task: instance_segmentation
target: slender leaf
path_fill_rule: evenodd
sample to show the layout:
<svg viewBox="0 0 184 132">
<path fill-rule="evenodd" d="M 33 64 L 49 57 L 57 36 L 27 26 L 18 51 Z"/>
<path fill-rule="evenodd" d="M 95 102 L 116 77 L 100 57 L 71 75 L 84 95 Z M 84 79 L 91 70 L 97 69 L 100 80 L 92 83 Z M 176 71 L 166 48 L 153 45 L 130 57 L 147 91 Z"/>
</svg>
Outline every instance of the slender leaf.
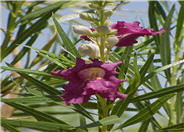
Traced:
<svg viewBox="0 0 184 132">
<path fill-rule="evenodd" d="M 46 14 L 53 11 L 54 10 L 59 9 L 62 5 L 66 3 L 65 1 L 61 1 L 57 2 L 53 4 L 46 6 L 48 7 L 42 8 L 41 8 L 31 13 L 30 13 L 22 18 L 20 21 L 21 22 L 26 20 L 26 21 L 35 19 L 36 18 L 37 18 Z"/>
<path fill-rule="evenodd" d="M 120 129 L 131 125 L 133 124 L 137 124 L 136 123 L 150 119 L 152 116 L 153 115 L 158 111 L 163 104 L 164 103 L 169 99 L 174 96 L 172 95 L 174 94 L 170 94 L 168 95 L 167 95 L 163 97 L 160 98 L 149 106 L 143 109 L 138 113 L 136 115 L 129 119 L 124 123 L 119 125 L 116 129 Z"/>
<path fill-rule="evenodd" d="M 52 87 L 48 85 L 43 82 L 39 81 L 39 80 L 32 77 L 28 75 L 23 73 L 19 73 L 19 74 L 30 82 L 31 82 L 37 86 L 39 86 L 37 87 L 43 90 L 49 94 L 54 95 L 59 95 L 63 92 L 61 92 L 55 88 Z"/>
<path fill-rule="evenodd" d="M 157 131 L 159 132 L 163 132 L 168 131 L 172 132 L 170 131 L 176 132 L 174 131 L 179 132 L 181 131 L 182 132 L 183 129 L 184 131 L 184 123 L 180 123 L 175 125 L 174 125 L 160 129 L 160 130 Z"/>
<path fill-rule="evenodd" d="M 4 58 L 10 53 L 19 45 L 23 42 L 29 37 L 33 34 L 40 31 L 41 30 L 47 25 L 47 20 L 50 18 L 51 14 L 52 13 L 48 14 L 42 17 L 41 19 L 36 22 L 26 30 L 19 35 L 22 37 L 17 37 L 11 44 L 7 49 L 2 49 L 2 54 L 3 52 L 2 56 L 2 60 Z"/>
<path fill-rule="evenodd" d="M 124 52 L 122 56 L 122 59 L 121 59 L 123 62 L 123 64 L 120 69 L 121 69 L 119 75 L 120 78 L 124 78 L 124 75 L 122 74 L 126 74 L 128 69 L 128 66 L 130 58 L 131 53 L 133 49 L 133 47 L 131 46 L 129 47 L 127 47 Z"/>
<path fill-rule="evenodd" d="M 17 120 L 13 120 L 3 119 L 2 117 L 2 123 L 6 123 L 16 127 L 25 127 L 38 130 L 44 131 L 55 132 L 59 132 L 63 130 L 69 130 L 67 131 L 74 129 L 72 126 L 64 124 L 53 122 L 55 123 L 43 121 L 31 121 Z"/>
<path fill-rule="evenodd" d="M 184 12 L 183 14 L 184 7 L 184 3 L 182 2 L 178 16 L 176 27 L 176 31 L 175 38 L 176 44 L 178 45 L 181 43 L 179 42 L 183 40 L 182 39 L 184 36 L 182 38 L 183 33 L 182 35 L 182 30 L 184 30 L 183 23 L 184 25 Z"/>
<path fill-rule="evenodd" d="M 139 96 L 132 99 L 133 102 L 136 101 L 148 100 L 149 99 L 156 98 L 169 94 L 176 92 L 184 91 L 184 84 L 178 84 L 178 85 L 165 88 L 163 88 L 163 89 L 152 92 Z"/>
<path fill-rule="evenodd" d="M 114 115 L 107 117 L 100 120 L 96 122 L 89 124 L 88 124 L 84 126 L 80 126 L 77 128 L 87 128 L 96 127 L 104 125 L 109 125 L 120 122 L 121 121 L 120 118 Z"/>
<path fill-rule="evenodd" d="M 36 70 L 24 69 L 13 67 L 11 67 L 1 66 L 2 69 L 7 70 L 18 72 L 23 73 L 32 74 L 42 76 L 51 77 L 55 78 L 56 77 L 48 73 L 41 71 Z"/>
<path fill-rule="evenodd" d="M 55 17 L 53 17 L 53 20 L 57 29 L 58 32 L 63 41 L 64 45 L 69 52 L 70 52 L 77 57 L 80 57 L 80 55 L 75 46 L 68 37 L 67 35 L 59 24 L 57 20 L 56 21 Z"/>
<path fill-rule="evenodd" d="M 148 59 L 145 63 L 140 70 L 141 79 L 142 78 L 143 78 L 147 72 L 149 68 L 153 61 L 154 55 L 155 54 L 151 54 L 148 58 Z"/>
<path fill-rule="evenodd" d="M 26 97 L 12 98 L 3 98 L 2 100 L 6 102 L 10 102 L 25 103 L 31 103 L 38 102 L 36 103 L 41 102 L 50 102 L 54 101 L 49 98 L 54 98 L 53 96 L 47 96 L 49 97 L 43 96 L 28 96 L 30 97 Z M 58 98 L 56 95 L 55 99 L 58 99 Z M 60 101 L 61 99 L 59 97 Z"/>
<path fill-rule="evenodd" d="M 164 25 L 164 27 L 166 30 L 166 32 L 161 35 L 160 40 L 160 44 L 159 49 L 163 49 L 160 52 L 161 61 L 163 66 L 167 65 L 171 63 L 171 54 L 170 39 L 170 32 L 171 24 L 175 8 L 175 5 L 173 5 L 171 10 L 170 11 L 168 16 L 167 17 L 166 21 Z M 164 71 L 166 75 L 168 81 L 170 81 L 171 74 L 170 72 L 170 68 L 168 68 L 168 69 Z"/>
<path fill-rule="evenodd" d="M 73 110 L 81 114 L 82 115 L 83 115 L 92 121 L 95 121 L 95 119 L 91 116 L 89 112 L 82 107 L 81 105 L 77 104 L 73 104 L 74 108 L 72 108 Z"/>
<path fill-rule="evenodd" d="M 1 122 L 2 127 L 3 127 L 11 132 L 21 132 L 21 131 L 11 125 L 6 122 L 1 121 L 3 122 Z"/>
<path fill-rule="evenodd" d="M 147 120 L 143 122 L 142 123 L 139 129 L 139 132 L 147 132 L 148 131 L 148 127 L 150 122 L 150 120 Z"/>
<path fill-rule="evenodd" d="M 61 120 L 49 115 L 49 114 L 44 113 L 40 111 L 34 109 L 30 107 L 19 103 L 11 102 L 7 102 L 7 101 L 2 99 L 3 102 L 11 106 L 13 106 L 13 107 L 23 111 L 30 114 L 30 115 L 34 116 L 37 120 L 42 121 L 54 122 L 56 123 L 67 124 L 67 123 Z"/>
<path fill-rule="evenodd" d="M 48 51 L 51 47 L 52 45 L 55 41 L 57 37 L 57 34 L 55 30 L 53 37 L 45 44 L 45 46 L 41 49 L 44 50 Z M 37 64 L 42 58 L 41 56 L 37 55 L 34 59 L 30 65 L 30 67 L 31 67 Z"/>
<path fill-rule="evenodd" d="M 149 20 L 150 26 L 157 31 L 158 31 L 158 28 L 156 16 L 155 13 L 156 15 L 155 10 L 156 12 L 155 7 L 155 1 L 149 1 L 149 11 L 148 9 Z M 160 44 L 160 39 L 158 35 L 152 37 L 156 40 L 155 41 L 158 48 Z"/>
<path fill-rule="evenodd" d="M 29 49 L 24 47 L 19 53 L 13 60 L 11 63 L 13 65 L 17 63 L 26 53 L 26 51 L 27 53 Z M 30 46 L 34 43 L 38 36 L 36 33 L 34 36 L 30 38 L 30 39 L 27 43 L 26 45 Z"/>
<path fill-rule="evenodd" d="M 176 104 L 175 104 L 177 109 L 176 110 L 176 117 L 177 123 L 179 123 L 183 120 L 181 119 L 182 117 L 183 105 L 183 101 L 182 94 L 184 91 L 184 85 L 183 87 L 183 91 L 177 93 L 176 100 Z"/>
<path fill-rule="evenodd" d="M 144 82 L 149 79 L 153 77 L 156 73 L 163 71 L 174 66 L 184 63 L 184 59 L 182 60 L 181 60 L 177 62 L 164 66 L 155 70 L 142 79 L 142 82 Z"/>
</svg>

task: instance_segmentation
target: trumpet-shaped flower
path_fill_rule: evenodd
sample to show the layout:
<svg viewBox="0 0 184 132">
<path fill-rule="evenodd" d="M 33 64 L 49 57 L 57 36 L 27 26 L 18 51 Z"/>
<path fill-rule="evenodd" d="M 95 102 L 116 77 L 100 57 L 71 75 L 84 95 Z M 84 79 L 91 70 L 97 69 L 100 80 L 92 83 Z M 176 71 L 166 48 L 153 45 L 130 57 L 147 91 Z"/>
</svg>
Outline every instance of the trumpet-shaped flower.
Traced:
<svg viewBox="0 0 184 132">
<path fill-rule="evenodd" d="M 152 36 L 165 32 L 165 29 L 161 29 L 160 31 L 154 32 L 153 33 L 153 29 L 144 29 L 144 28 L 139 26 L 140 23 L 136 21 L 136 22 L 131 23 L 127 23 L 123 21 L 118 21 L 117 24 L 113 24 L 109 26 L 112 29 L 116 29 L 117 31 L 116 36 L 117 36 L 119 40 L 117 44 L 116 42 L 116 46 L 122 47 L 123 46 L 130 46 L 137 42 L 136 38 L 138 38 L 138 37 L 147 35 L 148 36 Z M 90 39 L 86 36 L 82 36 L 80 37 L 86 40 L 90 41 Z M 94 29 L 91 29 L 91 31 L 94 31 Z"/>
<path fill-rule="evenodd" d="M 121 94 L 118 90 L 119 86 L 120 88 L 120 83 L 124 80 L 120 80 L 113 75 L 119 73 L 115 71 L 115 69 L 118 65 L 122 64 L 122 62 L 112 63 L 106 62 L 102 62 L 97 59 L 92 59 L 92 63 L 88 64 L 87 65 L 83 59 L 77 58 L 75 67 L 66 69 L 67 70 L 60 70 L 53 72 L 52 71 L 52 75 L 60 76 L 64 78 L 66 80 L 70 82 L 62 87 L 65 89 L 65 93 L 61 95 L 61 96 L 66 103 L 66 105 L 68 105 L 72 103 L 75 104 L 79 104 L 87 102 L 90 98 L 91 95 L 97 94 L 104 98 L 106 98 L 112 101 L 113 101 L 117 98 L 121 98 L 122 99 L 126 98 L 127 94 Z"/>
</svg>

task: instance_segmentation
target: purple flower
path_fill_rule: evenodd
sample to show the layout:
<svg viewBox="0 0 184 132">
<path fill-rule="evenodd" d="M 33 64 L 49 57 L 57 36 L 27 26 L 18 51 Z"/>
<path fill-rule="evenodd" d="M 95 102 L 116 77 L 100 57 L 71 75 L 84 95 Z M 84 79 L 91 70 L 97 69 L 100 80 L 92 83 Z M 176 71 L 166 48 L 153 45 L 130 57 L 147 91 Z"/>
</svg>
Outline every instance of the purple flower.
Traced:
<svg viewBox="0 0 184 132">
<path fill-rule="evenodd" d="M 66 105 L 68 105 L 72 103 L 75 104 L 79 104 L 87 102 L 90 98 L 91 95 L 97 94 L 104 98 L 106 98 L 113 101 L 117 98 L 118 98 L 124 99 L 128 95 L 119 93 L 118 88 L 120 87 L 120 83 L 124 80 L 120 80 L 113 75 L 119 73 L 115 71 L 115 68 L 123 62 L 111 63 L 106 62 L 106 63 L 102 62 L 97 59 L 92 59 L 92 63 L 88 64 L 85 64 L 85 61 L 79 58 L 77 58 L 75 67 L 66 69 L 67 70 L 60 70 L 53 72 L 52 71 L 52 75 L 60 76 L 69 81 L 69 83 L 64 85 L 63 88 L 65 89 L 65 93 L 60 96 L 63 97 L 63 100 L 66 101 Z"/>
<path fill-rule="evenodd" d="M 144 28 L 139 26 L 140 23 L 136 21 L 136 22 L 131 23 L 127 23 L 123 21 L 118 21 L 117 24 L 114 24 L 110 25 L 111 30 L 112 29 L 116 29 L 117 31 L 116 35 L 119 39 L 119 42 L 115 45 L 119 47 L 124 46 L 131 46 L 135 43 L 137 43 L 137 42 L 136 38 L 142 36 L 146 35 L 149 36 L 155 35 L 165 32 L 165 29 L 161 29 L 161 30 L 157 32 L 153 32 L 153 29 L 144 29 Z M 90 41 L 90 39 L 86 36 L 82 36 L 80 37 L 86 40 Z"/>
</svg>

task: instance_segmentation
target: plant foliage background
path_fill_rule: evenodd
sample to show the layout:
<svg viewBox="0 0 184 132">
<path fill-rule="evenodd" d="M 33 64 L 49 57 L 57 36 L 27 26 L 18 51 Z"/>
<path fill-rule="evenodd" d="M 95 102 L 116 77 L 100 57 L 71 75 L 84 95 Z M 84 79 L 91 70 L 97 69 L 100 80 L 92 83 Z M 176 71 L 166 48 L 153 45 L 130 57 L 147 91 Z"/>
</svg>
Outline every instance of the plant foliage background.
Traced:
<svg viewBox="0 0 184 132">
<path fill-rule="evenodd" d="M 54 132 L 67 131 L 98 131 L 98 127 L 107 126 L 108 131 L 126 131 L 149 132 L 153 131 L 164 132 L 180 132 L 184 131 L 184 92 L 184 46 L 183 42 L 184 34 L 184 1 L 171 2 L 167 1 L 143 1 L 148 3 L 148 13 L 149 27 L 157 31 L 161 28 L 165 28 L 167 33 L 151 37 L 146 37 L 138 42 L 139 44 L 128 47 L 118 47 L 111 52 L 110 60 L 113 62 L 123 61 L 123 65 L 116 68 L 120 73 L 118 77 L 127 81 L 124 85 L 125 89 L 120 89 L 125 93 L 129 95 L 126 100 L 117 100 L 108 117 L 98 121 L 97 102 L 90 102 L 79 105 L 78 104 L 67 106 L 63 104 L 62 100 L 59 96 L 64 90 L 60 88 L 66 81 L 59 77 L 53 76 L 49 73 L 58 69 L 64 69 L 75 66 L 75 57 L 81 56 L 76 49 L 80 44 L 78 36 L 69 27 L 69 31 L 64 30 L 60 23 L 65 21 L 70 27 L 74 24 L 82 24 L 78 17 L 78 12 L 85 11 L 91 11 L 86 7 L 90 2 L 82 1 L 33 1 L 29 2 L 21 1 L 1 1 L 1 5 L 9 10 L 7 25 L 5 29 L 1 27 L 1 31 L 4 35 L 1 47 L 1 61 L 6 64 L 1 67 L 2 71 L 1 90 L 1 101 L 15 108 L 9 112 L 6 108 L 5 115 L 2 113 L 1 123 L 5 131 L 17 132 L 24 131 L 31 131 L 31 129 Z M 54 34 L 47 39 L 47 43 L 40 43 L 41 46 L 35 46 L 34 44 L 41 34 L 50 30 Z M 114 1 L 113 7 L 117 7 L 116 14 L 124 14 L 120 12 L 117 9 L 132 2 Z M 61 12 L 66 9 L 71 9 L 74 13 L 66 16 L 62 16 L 57 12 Z M 33 59 L 32 54 L 36 53 L 37 55 Z M 13 59 L 7 59 L 13 54 Z"/>
</svg>

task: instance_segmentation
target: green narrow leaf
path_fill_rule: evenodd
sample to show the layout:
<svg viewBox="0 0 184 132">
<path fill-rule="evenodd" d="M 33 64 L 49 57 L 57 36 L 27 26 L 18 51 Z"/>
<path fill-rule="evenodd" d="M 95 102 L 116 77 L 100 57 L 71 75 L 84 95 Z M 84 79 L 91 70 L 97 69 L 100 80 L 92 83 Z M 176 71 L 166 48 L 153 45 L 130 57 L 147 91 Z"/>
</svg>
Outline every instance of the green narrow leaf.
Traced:
<svg viewBox="0 0 184 132">
<path fill-rule="evenodd" d="M 137 45 L 134 45 L 133 48 L 135 50 L 137 50 L 147 46 L 147 45 L 151 44 L 151 42 L 155 41 L 153 40 L 155 39 L 151 38 L 147 40 L 146 41 L 141 43 Z"/>
<path fill-rule="evenodd" d="M 150 54 L 147 60 L 140 70 L 140 74 L 141 78 L 143 78 L 147 72 L 149 68 L 153 61 L 154 55 L 155 54 L 151 54 L 151 56 Z"/>
<path fill-rule="evenodd" d="M 184 6 L 184 2 L 182 2 L 178 16 L 177 20 L 176 29 L 175 40 L 177 45 L 180 45 L 182 41 L 184 36 L 182 38 L 183 33 L 182 35 L 182 31 L 184 30 L 183 24 L 184 26 L 184 12 L 183 14 Z"/>
<path fill-rule="evenodd" d="M 81 104 L 84 108 L 91 109 L 97 109 L 97 103 L 93 102 L 86 102 L 88 103 Z"/>
<path fill-rule="evenodd" d="M 160 129 L 159 132 L 163 132 L 167 131 L 170 132 L 182 132 L 183 129 L 184 131 L 184 123 L 181 123 L 174 125 L 164 128 Z"/>
<path fill-rule="evenodd" d="M 147 81 L 147 80 L 151 78 L 155 75 L 156 75 L 156 73 L 163 71 L 174 66 L 184 63 L 184 59 L 182 60 L 181 60 L 171 64 L 163 66 L 162 67 L 157 69 L 150 73 L 141 80 L 142 82 L 142 83 Z"/>
<path fill-rule="evenodd" d="M 140 101 L 145 100 L 156 98 L 169 94 L 176 92 L 184 91 L 184 84 L 180 84 L 178 85 L 169 87 L 161 89 L 162 90 L 159 90 L 145 94 L 134 98 L 131 100 L 132 102 L 136 101 Z"/>
<path fill-rule="evenodd" d="M 121 60 L 121 59 L 120 55 L 115 52 L 112 52 L 110 55 L 110 59 L 112 62 L 116 62 Z"/>
<path fill-rule="evenodd" d="M 55 41 L 57 38 L 57 36 L 56 29 L 55 29 L 53 37 L 48 41 L 42 49 L 43 50 L 49 51 L 49 49 L 50 49 L 52 45 Z M 35 65 L 40 61 L 41 61 L 42 57 L 38 55 L 34 58 L 34 59 L 30 65 L 30 67 L 34 66 Z"/>
<path fill-rule="evenodd" d="M 68 63 L 71 64 L 73 63 L 69 60 L 67 60 L 69 59 L 61 55 L 59 55 L 59 56 L 53 53 L 51 53 L 48 51 L 32 47 L 28 46 L 25 46 L 25 47 L 33 49 L 41 56 L 45 58 L 46 58 L 52 62 L 53 62 L 59 66 L 65 69 L 66 69 L 66 66 L 64 64 Z M 38 57 L 37 59 L 39 59 Z"/>
<path fill-rule="evenodd" d="M 68 51 L 77 57 L 80 57 L 80 55 L 75 46 L 72 42 L 68 37 L 67 35 L 59 24 L 57 20 L 56 21 L 55 17 L 53 17 L 53 20 L 55 24 L 57 30 L 59 34 L 63 41 L 64 45 Z"/>
<path fill-rule="evenodd" d="M 175 104 L 177 109 L 176 110 L 176 117 L 177 123 L 180 123 L 182 119 L 181 120 L 182 116 L 183 106 L 183 101 L 182 94 L 184 90 L 184 85 L 183 87 L 183 91 L 177 93 L 176 100 L 176 104 Z"/>
<path fill-rule="evenodd" d="M 53 4 L 46 6 L 48 7 L 42 8 L 41 8 L 31 13 L 30 13 L 22 18 L 20 21 L 20 22 L 25 21 L 33 20 L 34 19 L 44 15 L 48 13 L 54 11 L 52 10 L 60 9 L 58 8 L 63 7 L 61 6 L 67 2 L 63 1 L 60 1 L 58 2 L 57 2 Z"/>
<path fill-rule="evenodd" d="M 3 59 L 10 53 L 19 45 L 23 42 L 29 37 L 33 34 L 43 29 L 47 24 L 47 20 L 50 18 L 51 14 L 50 12 L 49 14 L 48 14 L 44 16 L 36 22 L 26 30 L 19 35 L 22 37 L 17 37 L 11 44 L 8 48 L 4 49 L 2 49 L 2 54 L 3 52 L 2 56 L 2 60 Z"/>
<path fill-rule="evenodd" d="M 155 6 L 158 10 L 159 13 L 165 21 L 166 17 L 167 19 L 165 11 L 160 3 L 161 2 L 155 1 Z"/>
<path fill-rule="evenodd" d="M 150 77 L 150 85 L 152 86 L 153 90 L 153 91 L 162 89 L 162 87 L 158 78 L 158 75 L 154 75 L 151 79 Z M 154 71 L 154 67 L 153 63 L 152 63 L 149 69 L 149 72 L 147 73 L 150 73 Z"/>
<path fill-rule="evenodd" d="M 168 16 L 167 17 L 166 21 L 164 25 L 164 27 L 166 30 L 166 32 L 160 35 L 160 42 L 159 49 L 163 49 L 160 52 L 161 61 L 163 66 L 167 65 L 171 63 L 171 54 L 170 39 L 170 31 L 172 30 L 170 30 L 172 22 L 173 15 L 175 10 L 175 5 L 173 5 L 170 11 Z M 168 68 L 168 69 L 164 71 L 166 75 L 168 81 L 170 81 L 171 74 L 170 72 L 170 68 Z"/>
<path fill-rule="evenodd" d="M 54 122 L 54 123 L 43 121 L 33 121 L 17 120 L 10 120 L 2 118 L 2 123 L 7 123 L 13 126 L 18 127 L 24 127 L 38 130 L 52 132 L 60 132 L 64 130 L 68 130 L 68 131 L 73 129 L 75 128 L 69 125 L 58 123 Z M 13 130 L 12 132 L 14 132 Z"/>
<path fill-rule="evenodd" d="M 80 116 L 80 125 L 82 126 L 86 125 L 86 119 L 82 116 Z"/>
<path fill-rule="evenodd" d="M 175 95 L 172 94 L 170 94 L 166 96 L 160 98 L 149 106 L 143 109 L 138 113 L 134 116 L 129 119 L 124 123 L 119 125 L 119 126 L 114 130 L 119 129 L 135 124 L 139 122 L 141 122 L 149 119 L 152 118 L 153 115 L 157 112 L 158 112 L 158 111 L 163 104 L 164 103 L 169 99 Z"/>
<path fill-rule="evenodd" d="M 106 117 L 100 120 L 93 123 L 88 124 L 84 126 L 80 126 L 76 128 L 89 128 L 96 127 L 104 125 L 109 125 L 120 122 L 121 121 L 119 117 L 114 115 L 111 116 L 107 117 Z"/>
<path fill-rule="evenodd" d="M 29 49 L 24 47 L 19 53 L 13 60 L 11 63 L 13 65 L 17 63 L 26 53 Z M 35 35 L 31 37 L 29 41 L 28 41 L 26 45 L 30 46 L 34 43 L 38 36 L 36 33 Z"/>
<path fill-rule="evenodd" d="M 138 87 L 140 84 L 140 77 L 139 70 L 137 64 L 137 57 L 135 54 L 134 59 L 134 68 L 133 66 L 134 70 L 133 68 L 134 72 L 134 78 L 135 79 L 131 80 L 130 84 L 125 92 L 127 95 L 128 93 L 128 95 L 125 100 L 119 100 L 115 105 L 112 110 L 111 115 L 117 115 L 119 117 L 123 114 L 126 109 L 127 109 L 131 99 L 136 92 Z M 108 127 L 108 130 L 112 129 L 113 125 L 112 125 Z"/>
<path fill-rule="evenodd" d="M 19 74 L 30 82 L 37 86 L 39 86 L 37 87 L 43 90 L 49 94 L 54 95 L 58 95 L 62 94 L 62 92 L 58 90 L 57 89 L 50 86 L 46 84 L 45 83 L 38 80 L 28 75 L 23 73 L 19 73 Z"/>
<path fill-rule="evenodd" d="M 48 73 L 41 71 L 27 69 L 23 69 L 14 67 L 11 67 L 1 66 L 1 69 L 13 71 L 22 73 L 31 74 L 42 76 L 51 77 L 55 78 L 56 77 Z"/>
<path fill-rule="evenodd" d="M 11 132 L 21 132 L 21 131 L 7 123 L 2 121 L 1 123 L 2 127 L 3 127 Z"/>
<path fill-rule="evenodd" d="M 85 117 L 84 117 L 80 115 L 80 126 L 86 126 L 86 121 Z M 83 128 L 83 130 L 85 130 L 87 132 L 88 131 L 87 128 Z"/>
<path fill-rule="evenodd" d="M 143 122 L 142 123 L 140 127 L 138 132 L 147 132 L 148 131 L 148 127 L 150 122 L 150 120 L 147 120 Z"/>
<path fill-rule="evenodd" d="M 36 103 L 41 102 L 50 102 L 54 101 L 49 98 L 54 98 L 53 95 L 51 96 L 46 97 L 44 96 L 32 96 L 26 97 L 12 98 L 3 98 L 2 100 L 6 102 L 11 102 L 26 103 L 31 103 L 38 102 Z M 61 100 L 58 96 L 55 96 L 56 100 L 57 99 L 59 98 Z"/>
<path fill-rule="evenodd" d="M 57 61 L 59 60 L 53 57 L 54 56 L 50 57 L 50 55 L 44 54 L 40 52 L 37 52 L 39 55 L 45 58 L 46 58 L 52 62 L 56 64 L 64 69 L 66 69 L 66 66 L 64 65 L 59 61 Z"/>
<path fill-rule="evenodd" d="M 35 117 L 37 120 L 42 121 L 54 122 L 56 123 L 67 124 L 67 123 L 61 120 L 49 115 L 49 114 L 44 113 L 40 111 L 34 109 L 28 106 L 21 104 L 13 102 L 7 102 L 7 101 L 2 99 L 3 102 L 9 105 L 14 107 L 15 108 L 25 112 Z"/>
<path fill-rule="evenodd" d="M 91 116 L 89 112 L 82 107 L 81 105 L 77 104 L 73 104 L 74 108 L 72 108 L 73 110 L 81 114 L 82 115 L 83 115 L 92 121 L 95 121 L 95 119 Z"/>
<path fill-rule="evenodd" d="M 123 62 L 123 64 L 120 69 L 121 69 L 119 75 L 120 79 L 123 79 L 125 74 L 127 73 L 128 67 L 129 62 L 131 53 L 133 49 L 133 48 L 131 45 L 130 47 L 126 47 L 126 48 L 121 58 L 123 59 L 121 59 Z"/>
<path fill-rule="evenodd" d="M 155 1 L 149 1 L 149 7 L 148 11 L 149 21 L 151 28 L 156 29 L 154 30 L 158 31 L 158 28 L 156 16 L 155 13 L 156 15 L 155 10 L 156 12 L 155 7 Z M 160 39 L 158 35 L 154 36 L 153 37 L 156 43 L 156 44 L 158 48 L 160 44 Z"/>
</svg>

